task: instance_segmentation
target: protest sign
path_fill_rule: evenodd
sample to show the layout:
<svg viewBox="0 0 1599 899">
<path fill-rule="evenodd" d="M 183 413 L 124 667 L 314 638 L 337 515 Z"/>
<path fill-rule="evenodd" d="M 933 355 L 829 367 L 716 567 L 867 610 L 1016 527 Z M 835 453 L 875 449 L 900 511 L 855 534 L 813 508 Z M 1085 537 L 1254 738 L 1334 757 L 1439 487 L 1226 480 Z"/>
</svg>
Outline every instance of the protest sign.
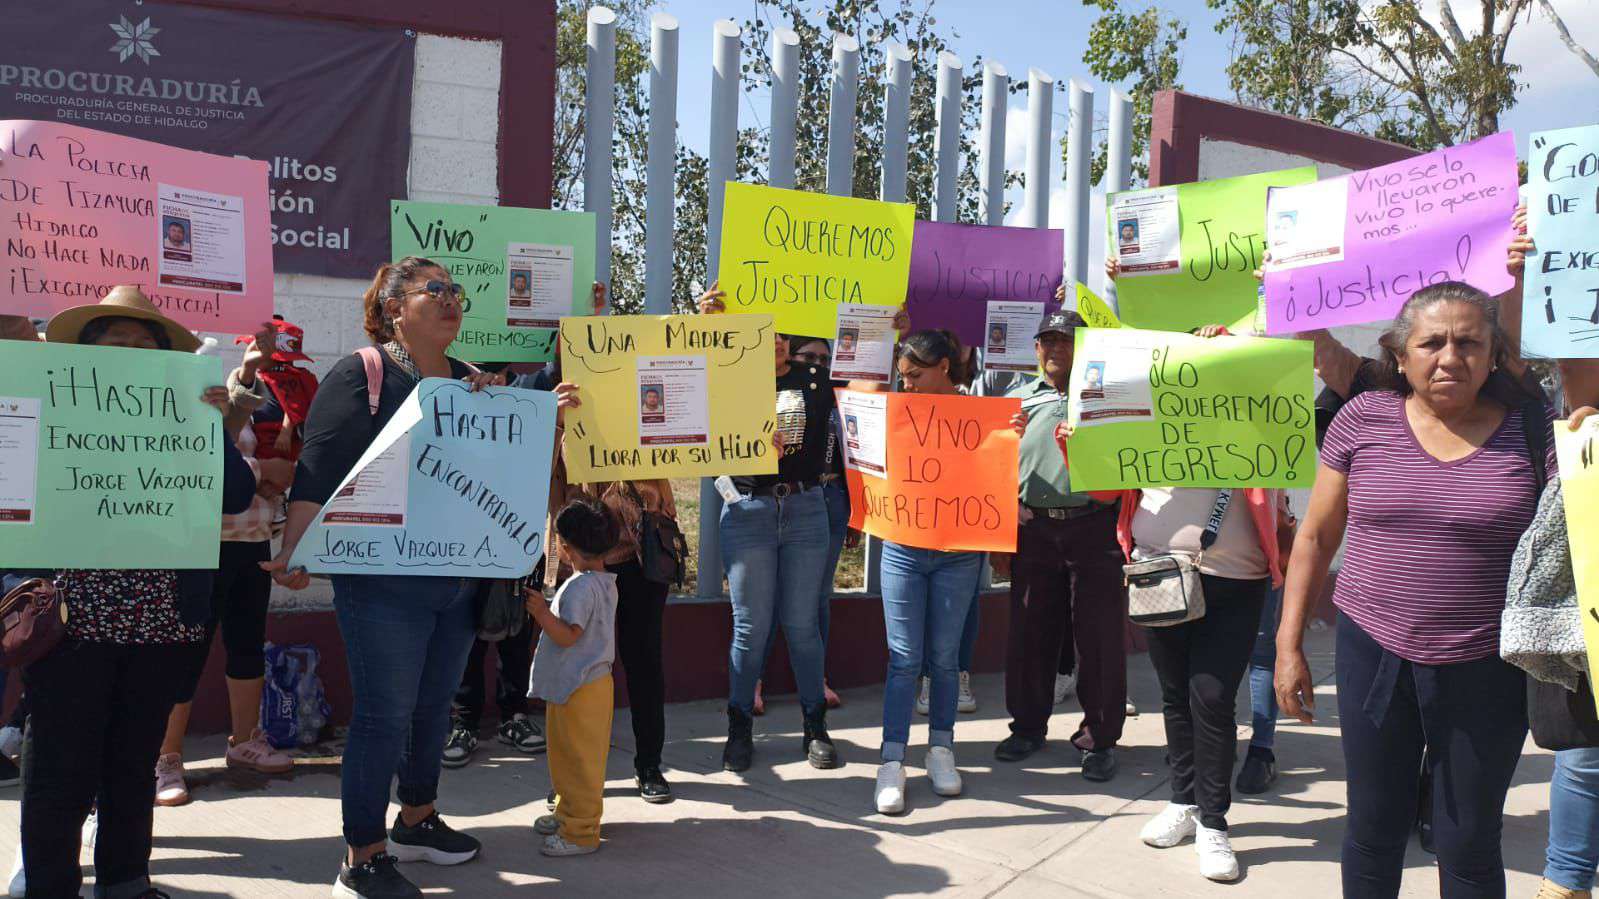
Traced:
<svg viewBox="0 0 1599 899">
<path fill-rule="evenodd" d="M 848 304 L 839 307 L 837 315 L 838 329 L 832 348 L 831 371 L 833 379 L 887 382 L 892 380 L 895 347 L 898 337 L 892 325 L 898 307 L 860 304 Z"/>
<path fill-rule="evenodd" d="M 1111 194 L 1108 198 L 1108 252 L 1114 253 L 1121 267 L 1116 286 L 1120 322 L 1130 327 L 1185 332 L 1208 324 L 1234 322 L 1254 308 L 1257 284 L 1252 273 L 1259 268 L 1266 244 L 1263 227 L 1268 187 L 1303 184 L 1315 180 L 1314 166 Z"/>
<path fill-rule="evenodd" d="M 1317 462 L 1314 435 L 1312 345 L 1305 341 L 1223 336 L 1207 339 L 1185 334 L 1125 329 L 1079 329 L 1071 379 L 1069 417 L 1077 426 L 1069 444 L 1069 473 L 1073 489 L 1097 491 L 1155 486 L 1192 487 L 1307 487 L 1313 483 Z"/>
<path fill-rule="evenodd" d="M 836 330 L 836 309 L 841 302 L 899 306 L 905 298 L 912 247 L 914 206 L 729 182 L 726 187 L 722 218 L 719 276 L 728 312 L 772 315 L 780 333 L 832 338 Z"/>
<path fill-rule="evenodd" d="M 562 377 L 580 388 L 581 405 L 567 412 L 563 456 L 569 480 L 574 483 L 645 478 L 769 474 L 777 472 L 777 456 L 772 444 L 776 413 L 773 324 L 769 316 L 690 315 L 572 317 L 561 322 Z"/>
<path fill-rule="evenodd" d="M 165 314 L 193 330 L 252 332 L 272 313 L 273 282 L 265 163 L 182 150 L 69 125 L 11 120 L 0 122 L 0 235 L 4 245 L 8 289 L 0 291 L 0 312 L 46 319 L 69 307 L 95 303 L 118 284 L 137 284 Z"/>
<path fill-rule="evenodd" d="M 449 354 L 465 360 L 495 362 L 551 361 L 560 317 L 591 313 L 596 239 L 594 214 L 551 210 L 397 201 L 390 204 L 393 259 L 414 255 L 431 259 L 446 267 L 471 301 Z"/>
<path fill-rule="evenodd" d="M 1554 428 L 1559 472 L 1563 494 L 1573 569 L 1588 660 L 1590 684 L 1599 685 L 1599 551 L 1599 468 L 1596 464 L 1596 454 L 1599 450 L 1599 416 L 1588 418 L 1575 433 L 1564 422 L 1557 422 Z"/>
<path fill-rule="evenodd" d="M 1441 281 L 1463 281 L 1496 296 L 1514 284 L 1505 267 L 1518 181 L 1514 136 L 1506 131 L 1469 143 L 1308 185 L 1272 189 L 1266 212 L 1271 262 L 1264 272 L 1268 333 L 1281 334 L 1391 319 L 1414 291 Z"/>
<path fill-rule="evenodd" d="M 1527 201 L 1530 233 L 1536 248 L 1526 259 L 1521 349 L 1526 356 L 1552 358 L 1599 358 L 1599 124 L 1533 134 L 1528 159 Z"/>
<path fill-rule="evenodd" d="M 1077 283 L 1075 287 L 1076 310 L 1091 328 L 1119 328 L 1123 326 L 1117 315 L 1105 301 L 1092 292 L 1085 284 Z"/>
<path fill-rule="evenodd" d="M 1054 229 L 973 225 L 919 220 L 915 222 L 906 303 L 913 329 L 944 328 L 952 330 L 964 344 L 976 346 L 986 339 L 987 304 L 998 301 L 1027 301 L 1044 303 L 1044 315 L 1059 308 L 1055 293 L 1063 278 L 1063 231 Z"/>
<path fill-rule="evenodd" d="M 0 568 L 213 568 L 218 564 L 225 432 L 219 414 L 199 398 L 219 378 L 216 359 L 172 351 L 0 341 L 0 497 Z"/>
<path fill-rule="evenodd" d="M 1018 478 L 1017 459 L 1019 439 L 1009 420 L 1020 410 L 1021 399 L 854 391 L 836 390 L 844 432 L 844 463 L 851 504 L 851 528 L 904 545 L 933 550 L 1014 552 L 1016 547 Z"/>
<path fill-rule="evenodd" d="M 289 565 L 315 573 L 514 578 L 530 573 L 544 550 L 549 485 L 555 433 L 556 397 L 551 392 L 492 387 L 474 391 L 463 381 L 440 378 L 423 378 L 363 454 L 298 542 Z"/>
</svg>

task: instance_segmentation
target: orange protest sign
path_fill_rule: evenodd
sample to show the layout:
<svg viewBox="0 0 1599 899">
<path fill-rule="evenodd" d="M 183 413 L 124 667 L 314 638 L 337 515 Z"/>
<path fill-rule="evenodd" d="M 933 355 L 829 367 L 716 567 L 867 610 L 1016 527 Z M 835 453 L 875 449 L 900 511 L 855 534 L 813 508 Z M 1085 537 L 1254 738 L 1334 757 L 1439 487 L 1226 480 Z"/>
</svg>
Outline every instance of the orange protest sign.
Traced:
<svg viewBox="0 0 1599 899">
<path fill-rule="evenodd" d="M 851 504 L 850 527 L 877 537 L 917 548 L 952 551 L 1016 551 L 1018 438 L 1010 422 L 1020 408 L 1020 399 L 836 391 L 844 429 L 844 463 Z"/>
</svg>

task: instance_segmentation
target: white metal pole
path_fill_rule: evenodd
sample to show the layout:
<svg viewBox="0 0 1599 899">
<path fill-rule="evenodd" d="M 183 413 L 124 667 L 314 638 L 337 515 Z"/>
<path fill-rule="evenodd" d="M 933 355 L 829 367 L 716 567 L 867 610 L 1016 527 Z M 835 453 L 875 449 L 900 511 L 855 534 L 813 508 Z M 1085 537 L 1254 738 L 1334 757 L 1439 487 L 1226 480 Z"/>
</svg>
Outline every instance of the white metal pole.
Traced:
<svg viewBox="0 0 1599 899">
<path fill-rule="evenodd" d="M 980 189 L 979 197 L 981 222 L 990 225 L 1002 225 L 1004 216 L 1005 163 L 1007 100 L 1009 79 L 1006 69 L 999 63 L 989 62 L 984 65 L 980 142 L 979 146 L 981 155 L 979 167 Z"/>
<path fill-rule="evenodd" d="M 652 20 L 649 126 L 646 177 L 645 312 L 656 316 L 672 312 L 673 243 L 675 219 L 675 195 L 676 105 L 679 33 L 678 19 L 666 13 L 655 13 Z"/>
<path fill-rule="evenodd" d="M 957 219 L 958 191 L 958 177 L 960 166 L 960 139 L 963 65 L 958 57 L 946 50 L 938 54 L 935 105 L 936 154 L 935 159 L 935 193 L 932 213 L 935 221 L 954 223 Z"/>
<path fill-rule="evenodd" d="M 1021 225 L 1031 227 L 1047 227 L 1049 216 L 1052 108 L 1054 81 L 1048 74 L 1037 68 L 1031 68 L 1029 72 L 1027 134 L 1026 147 L 1024 200 Z"/>
<path fill-rule="evenodd" d="M 887 202 L 903 202 L 907 195 L 909 105 L 912 81 L 913 55 L 907 46 L 897 43 L 888 43 L 884 49 L 884 129 L 880 199 Z"/>
<path fill-rule="evenodd" d="M 772 82 L 768 183 L 774 187 L 789 189 L 795 186 L 796 125 L 797 121 L 800 41 L 796 32 L 787 28 L 774 29 L 771 42 Z"/>
<path fill-rule="evenodd" d="M 1112 90 L 1109 102 L 1109 128 L 1107 152 L 1106 188 L 1107 194 L 1127 190 L 1131 185 L 1131 157 L 1133 106 L 1131 98 L 1119 90 Z M 1119 311 L 1114 282 L 1105 278 L 1102 295 L 1113 310 Z"/>
<path fill-rule="evenodd" d="M 612 185 L 612 146 L 614 118 L 615 13 L 604 6 L 594 6 L 587 12 L 584 156 L 584 209 L 596 215 L 596 279 L 609 287 L 611 256 L 611 231 L 613 208 Z"/>
<path fill-rule="evenodd" d="M 1089 182 L 1093 152 L 1092 143 L 1093 94 L 1092 88 L 1072 78 L 1069 83 L 1069 110 L 1066 185 L 1067 213 L 1065 223 L 1065 271 L 1068 278 L 1078 282 L 1086 282 L 1088 270 L 1088 229 L 1091 186 Z"/>
<path fill-rule="evenodd" d="M 851 196 L 855 145 L 855 108 L 859 76 L 859 44 L 852 36 L 835 34 L 833 45 L 828 134 L 827 179 L 827 193 L 840 196 Z"/>
</svg>

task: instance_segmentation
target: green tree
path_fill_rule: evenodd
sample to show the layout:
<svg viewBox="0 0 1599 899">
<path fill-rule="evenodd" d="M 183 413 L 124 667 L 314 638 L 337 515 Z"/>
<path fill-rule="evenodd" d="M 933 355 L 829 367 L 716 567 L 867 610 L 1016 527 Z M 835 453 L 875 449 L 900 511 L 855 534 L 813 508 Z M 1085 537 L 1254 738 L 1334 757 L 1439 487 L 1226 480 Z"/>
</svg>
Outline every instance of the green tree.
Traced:
<svg viewBox="0 0 1599 899">
<path fill-rule="evenodd" d="M 1084 0 L 1084 6 L 1100 8 L 1101 13 L 1090 29 L 1084 60 L 1097 78 L 1110 83 L 1126 84 L 1133 105 L 1132 170 L 1134 183 L 1146 182 L 1148 174 L 1147 153 L 1154 95 L 1163 90 L 1181 88 L 1180 74 L 1183 42 L 1187 35 L 1187 25 L 1154 4 L 1135 11 L 1125 11 L 1117 0 Z M 1091 168 L 1090 183 L 1098 183 L 1108 165 L 1106 141 L 1098 140 Z M 1068 148 L 1064 136 L 1059 144 L 1063 165 L 1068 159 Z"/>
</svg>

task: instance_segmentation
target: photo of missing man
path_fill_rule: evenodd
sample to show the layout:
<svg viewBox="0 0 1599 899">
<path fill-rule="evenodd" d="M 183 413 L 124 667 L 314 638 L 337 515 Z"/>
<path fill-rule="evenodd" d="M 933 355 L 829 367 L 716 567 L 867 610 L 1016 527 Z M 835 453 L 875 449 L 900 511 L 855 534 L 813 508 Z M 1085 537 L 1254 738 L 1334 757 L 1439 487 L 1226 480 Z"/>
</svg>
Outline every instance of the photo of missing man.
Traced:
<svg viewBox="0 0 1599 899">
<path fill-rule="evenodd" d="M 1297 210 L 1281 210 L 1276 213 L 1273 219 L 1271 227 L 1270 245 L 1274 249 L 1293 242 L 1297 225 Z"/>
<path fill-rule="evenodd" d="M 1137 219 L 1123 219 L 1118 221 L 1118 245 L 1121 253 L 1134 253 L 1138 251 L 1139 237 L 1139 227 Z"/>
<path fill-rule="evenodd" d="M 530 271 L 522 269 L 510 269 L 509 297 L 515 299 L 531 299 Z"/>
<path fill-rule="evenodd" d="M 641 385 L 640 404 L 640 419 L 642 423 L 651 424 L 659 424 L 665 421 L 665 409 L 664 389 L 662 385 L 654 384 Z"/>
<path fill-rule="evenodd" d="M 858 337 L 857 330 L 852 328 L 841 328 L 838 333 L 837 344 L 835 355 L 835 361 L 853 361 Z"/>
<path fill-rule="evenodd" d="M 192 244 L 190 223 L 188 219 L 171 215 L 163 215 L 162 220 L 163 235 L 162 248 L 166 258 L 189 262 L 192 258 Z"/>
<path fill-rule="evenodd" d="M 846 435 L 846 443 L 849 448 L 854 449 L 859 449 L 858 436 L 858 422 L 856 417 L 852 415 L 846 415 L 844 420 Z"/>
<path fill-rule="evenodd" d="M 1086 364 L 1084 374 L 1084 387 L 1080 394 L 1081 399 L 1104 399 L 1103 383 L 1105 362 L 1101 361 L 1094 361 Z"/>
<path fill-rule="evenodd" d="M 991 353 L 1004 352 L 1007 338 L 1007 325 L 1003 323 L 992 323 L 989 327 L 987 345 L 987 351 Z"/>
</svg>

